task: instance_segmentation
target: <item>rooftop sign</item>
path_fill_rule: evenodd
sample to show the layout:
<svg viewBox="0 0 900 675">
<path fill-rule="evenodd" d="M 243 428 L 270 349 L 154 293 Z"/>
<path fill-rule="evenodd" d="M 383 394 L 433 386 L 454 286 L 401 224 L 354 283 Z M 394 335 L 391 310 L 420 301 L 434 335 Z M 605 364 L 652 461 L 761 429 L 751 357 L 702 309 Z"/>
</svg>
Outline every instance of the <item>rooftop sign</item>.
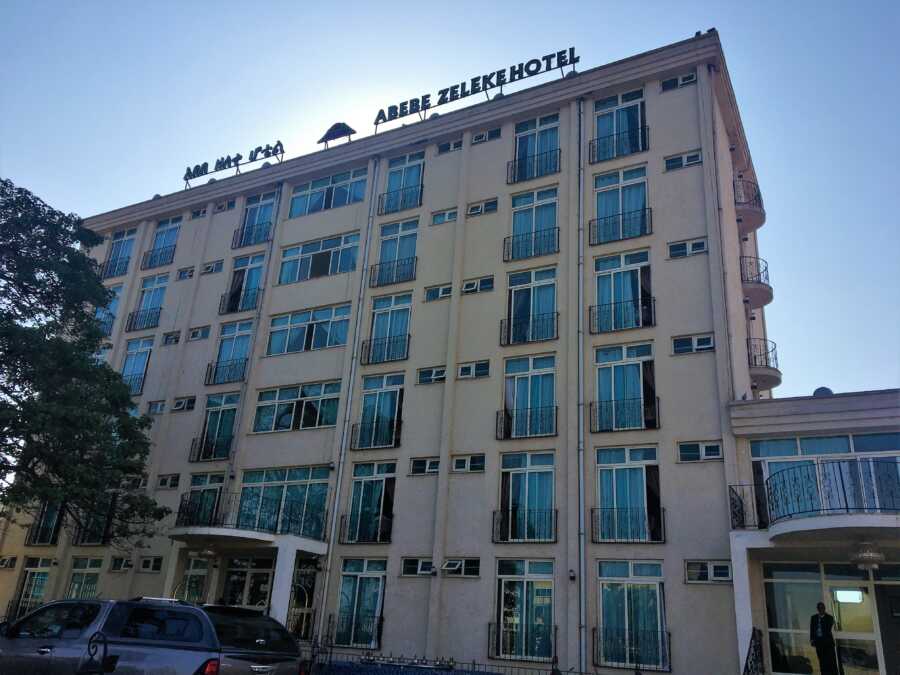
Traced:
<svg viewBox="0 0 900 675">
<path fill-rule="evenodd" d="M 430 108 L 452 102 L 497 87 L 569 65 L 573 66 L 581 60 L 575 53 L 575 47 L 570 48 L 510 66 L 506 68 L 471 78 L 438 91 L 437 96 L 433 97 L 429 94 L 407 100 L 380 110 L 377 115 L 374 123 L 376 127 L 380 124 L 416 113 L 423 113 Z"/>
</svg>

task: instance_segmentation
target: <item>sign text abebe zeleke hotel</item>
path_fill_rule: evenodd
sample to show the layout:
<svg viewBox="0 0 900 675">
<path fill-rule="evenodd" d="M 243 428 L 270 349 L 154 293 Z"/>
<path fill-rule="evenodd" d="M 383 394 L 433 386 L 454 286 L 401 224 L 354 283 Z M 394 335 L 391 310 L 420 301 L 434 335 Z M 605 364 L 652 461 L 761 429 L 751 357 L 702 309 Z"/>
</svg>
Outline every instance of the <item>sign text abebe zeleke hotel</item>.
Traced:
<svg viewBox="0 0 900 675">
<path fill-rule="evenodd" d="M 580 57 L 575 54 L 575 47 L 536 58 L 467 80 L 440 90 L 434 102 L 431 94 L 423 95 L 380 110 L 375 120 L 375 125 L 424 111 L 430 108 L 464 98 L 468 96 L 568 65 L 574 65 L 580 61 Z"/>
</svg>

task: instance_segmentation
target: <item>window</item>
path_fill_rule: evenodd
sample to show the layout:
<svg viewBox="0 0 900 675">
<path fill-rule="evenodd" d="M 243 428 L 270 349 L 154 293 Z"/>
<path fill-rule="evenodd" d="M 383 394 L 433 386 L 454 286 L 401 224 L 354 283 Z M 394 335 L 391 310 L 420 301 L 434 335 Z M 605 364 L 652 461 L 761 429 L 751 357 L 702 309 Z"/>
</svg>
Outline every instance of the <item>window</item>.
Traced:
<svg viewBox="0 0 900 675">
<path fill-rule="evenodd" d="M 554 507 L 554 454 L 549 452 L 533 453 L 509 453 L 501 455 L 500 510 L 495 514 L 494 531 L 494 540 L 500 542 L 551 542 L 556 540 L 556 511 Z"/>
<path fill-rule="evenodd" d="M 126 274 L 135 241 L 136 228 L 117 231 L 111 235 L 109 247 L 106 260 L 101 267 L 101 277 L 105 279 Z"/>
<path fill-rule="evenodd" d="M 694 353 L 714 350 L 714 339 L 713 334 L 707 334 L 679 337 L 675 337 L 672 341 L 674 354 L 679 354 Z"/>
<path fill-rule="evenodd" d="M 157 222 L 153 240 L 150 250 L 145 253 L 142 260 L 142 269 L 148 269 L 170 264 L 174 258 L 175 249 L 180 229 L 182 218 L 178 216 L 162 220 Z"/>
<path fill-rule="evenodd" d="M 378 264 L 374 267 L 370 281 L 370 286 L 377 287 L 411 280 L 415 278 L 416 266 L 416 247 L 418 220 L 412 220 L 401 223 L 392 223 L 381 226 L 380 256 Z"/>
<path fill-rule="evenodd" d="M 473 134 L 471 142 L 472 145 L 480 144 L 492 140 L 499 139 L 501 136 L 501 129 L 500 127 L 480 132 Z"/>
<path fill-rule="evenodd" d="M 158 476 L 157 489 L 172 489 L 177 488 L 179 484 L 180 474 L 169 474 Z"/>
<path fill-rule="evenodd" d="M 350 303 L 340 305 L 300 311 L 271 318 L 267 355 L 301 352 L 346 345 L 350 311 Z"/>
<path fill-rule="evenodd" d="M 15 569 L 17 561 L 17 556 L 5 556 L 0 559 L 0 569 L 6 570 L 10 570 Z"/>
<path fill-rule="evenodd" d="M 338 614 L 334 632 L 334 644 L 362 648 L 378 648 L 380 641 L 380 628 L 386 569 L 386 560 L 360 559 L 343 559 Z"/>
<path fill-rule="evenodd" d="M 95 599 L 98 595 L 97 589 L 99 576 L 98 570 L 102 568 L 103 558 L 92 558 L 74 557 L 72 563 L 72 574 L 66 594 L 66 599 Z"/>
<path fill-rule="evenodd" d="M 147 415 L 159 415 L 164 413 L 165 409 L 165 401 L 149 401 L 148 404 L 148 408 Z"/>
<path fill-rule="evenodd" d="M 596 205 L 596 219 L 590 223 L 590 245 L 597 245 L 644 236 L 651 233 L 651 213 L 647 201 L 646 167 L 642 166 L 594 176 L 594 186 Z"/>
<path fill-rule="evenodd" d="M 220 336 L 217 352 L 216 361 L 207 369 L 206 384 L 220 384 L 243 381 L 245 373 L 253 330 L 253 320 L 225 323 L 220 326 Z"/>
<path fill-rule="evenodd" d="M 696 239 L 673 243 L 669 243 L 669 258 L 680 258 L 707 252 L 707 239 L 705 237 Z"/>
<path fill-rule="evenodd" d="M 189 334 L 188 341 L 194 341 L 206 339 L 209 337 L 210 331 L 210 326 L 202 326 L 204 327 L 191 328 Z"/>
<path fill-rule="evenodd" d="M 471 217 L 496 212 L 498 207 L 498 202 L 497 198 L 492 198 L 492 199 L 476 202 L 469 205 L 466 213 L 467 217 Z"/>
<path fill-rule="evenodd" d="M 433 569 L 432 560 L 420 558 L 403 558 L 401 576 L 430 576 Z"/>
<path fill-rule="evenodd" d="M 720 442 L 684 442 L 678 444 L 678 460 L 681 462 L 694 462 L 706 460 L 719 460 L 723 458 L 721 446 Z"/>
<path fill-rule="evenodd" d="M 186 397 L 175 398 L 173 402 L 172 411 L 189 411 L 195 409 L 196 397 L 190 396 Z"/>
<path fill-rule="evenodd" d="M 519 260 L 556 253 L 559 249 L 559 229 L 557 225 L 557 199 L 558 191 L 555 187 L 512 196 L 512 235 L 504 240 L 504 261 Z"/>
<path fill-rule="evenodd" d="M 29 529 L 26 541 L 26 545 L 55 545 L 57 541 L 59 531 L 63 518 L 63 514 L 58 503 L 52 502 L 44 502 L 41 507 L 40 511 Z"/>
<path fill-rule="evenodd" d="M 445 576 L 468 577 L 476 577 L 480 576 L 480 558 L 447 558 L 441 566 L 441 570 L 443 571 Z"/>
<path fill-rule="evenodd" d="M 253 432 L 262 432 L 296 430 L 335 426 L 337 419 L 337 413 L 340 391 L 340 381 L 335 382 L 317 383 L 267 390 L 259 392 L 254 422 Z"/>
<path fill-rule="evenodd" d="M 593 521 L 594 542 L 662 542 L 664 533 L 660 493 L 660 476 L 656 447 L 616 447 L 596 449 L 598 506 Z"/>
<path fill-rule="evenodd" d="M 501 346 L 557 339 L 556 284 L 556 268 L 545 268 L 537 270 L 512 273 L 508 275 L 507 317 L 501 324 Z"/>
<path fill-rule="evenodd" d="M 238 392 L 207 395 L 204 425 L 202 433 L 197 444 L 192 446 L 191 461 L 209 461 L 228 458 L 230 453 L 235 418 L 240 397 Z"/>
<path fill-rule="evenodd" d="M 437 149 L 438 155 L 445 154 L 454 151 L 460 150 L 462 146 L 462 138 L 459 139 L 438 144 Z"/>
<path fill-rule="evenodd" d="M 207 207 L 202 208 L 193 210 L 191 213 L 191 219 L 197 219 L 206 217 L 207 213 Z"/>
<path fill-rule="evenodd" d="M 634 344 L 634 345 L 604 347 L 595 349 L 595 361 L 597 365 L 597 386 L 598 398 L 592 414 L 592 432 L 601 432 L 628 429 L 656 429 L 658 424 L 652 343 Z"/>
<path fill-rule="evenodd" d="M 688 166 L 700 164 L 702 163 L 702 159 L 700 150 L 697 150 L 684 154 L 665 158 L 665 170 L 668 171 L 682 168 Z"/>
<path fill-rule="evenodd" d="M 181 591 L 178 595 L 179 598 L 187 602 L 198 604 L 204 603 L 206 599 L 206 583 L 207 573 L 209 566 L 209 561 L 203 558 L 192 557 L 186 561 L 181 584 Z"/>
<path fill-rule="evenodd" d="M 365 199 L 367 168 L 363 167 L 319 179 L 293 187 L 290 205 L 289 218 L 299 217 L 325 210 L 344 206 L 350 204 L 361 202 Z"/>
<path fill-rule="evenodd" d="M 361 360 L 363 364 L 373 364 L 406 359 L 408 355 L 411 299 L 413 294 L 408 293 L 400 295 L 379 297 L 373 299 L 373 312 L 371 322 L 371 339 L 363 343 Z"/>
<path fill-rule="evenodd" d="M 597 654 L 599 665 L 633 669 L 638 668 L 660 670 L 669 670 L 669 652 L 665 621 L 662 564 L 656 561 L 600 560 L 598 564 L 600 587 Z"/>
<path fill-rule="evenodd" d="M 228 210 L 233 210 L 236 205 L 236 201 L 233 199 L 231 199 L 226 201 L 220 202 L 215 205 L 215 212 L 222 212 Z"/>
<path fill-rule="evenodd" d="M 450 222 L 455 222 L 457 219 L 457 209 L 449 209 L 432 214 L 432 218 L 431 225 L 439 225 Z"/>
<path fill-rule="evenodd" d="M 350 511 L 346 521 L 344 543 L 387 543 L 391 541 L 396 464 L 392 462 L 386 463 L 370 463 L 354 464 L 353 469 L 352 492 L 350 498 Z"/>
<path fill-rule="evenodd" d="M 350 272 L 356 269 L 356 263 L 359 241 L 359 233 L 352 233 L 314 241 L 283 249 L 281 254 L 282 258 L 278 284 L 285 284 L 304 281 L 316 278 Z"/>
<path fill-rule="evenodd" d="M 168 280 L 168 274 L 162 274 L 142 279 L 136 311 L 129 316 L 126 330 L 140 330 L 158 327 L 161 309 L 163 304 Z"/>
<path fill-rule="evenodd" d="M 697 560 L 685 560 L 685 583 L 711 583 L 722 582 L 726 583 L 732 581 L 732 573 L 730 561 L 724 560 L 719 561 Z"/>
<path fill-rule="evenodd" d="M 179 281 L 192 279 L 194 275 L 194 267 L 190 267 L 186 268 L 182 268 L 177 271 L 176 281 Z"/>
<path fill-rule="evenodd" d="M 439 458 L 413 458 L 410 463 L 410 475 L 416 475 L 437 474 L 439 470 Z"/>
<path fill-rule="evenodd" d="M 101 331 L 104 336 L 110 336 L 112 332 L 112 328 L 117 314 L 119 305 L 123 290 L 122 284 L 106 288 L 110 293 L 109 301 L 105 307 L 97 307 L 95 310 L 95 318 L 100 324 Z"/>
<path fill-rule="evenodd" d="M 494 289 L 494 275 L 489 275 L 481 278 L 464 281 L 461 290 L 462 294 L 470 294 L 491 291 Z"/>
<path fill-rule="evenodd" d="M 177 345 L 180 341 L 180 331 L 173 331 L 175 332 L 164 333 L 162 343 L 165 346 Z"/>
<path fill-rule="evenodd" d="M 232 242 L 232 248 L 239 248 L 258 244 L 269 241 L 275 203 L 276 191 L 246 197 L 243 224 L 235 233 Z"/>
<path fill-rule="evenodd" d="M 473 362 L 459 364 L 457 378 L 459 379 L 480 378 L 489 377 L 490 373 L 490 360 L 481 360 Z"/>
<path fill-rule="evenodd" d="M 645 103 L 643 99 L 643 88 L 618 95 L 609 96 L 594 102 L 596 138 L 591 142 L 590 153 L 590 162 L 595 163 L 648 150 L 648 140 Z"/>
<path fill-rule="evenodd" d="M 205 275 L 210 274 L 221 272 L 223 268 L 224 263 L 223 259 L 210 262 L 204 263 L 201 269 L 201 275 Z"/>
<path fill-rule="evenodd" d="M 515 161 L 509 165 L 507 183 L 515 183 L 559 172 L 560 168 L 559 135 L 559 114 L 552 114 L 535 119 L 523 121 L 516 124 Z"/>
<path fill-rule="evenodd" d="M 162 571 L 163 556 L 146 556 L 140 558 L 139 569 L 142 572 L 152 572 L 154 573 Z"/>
<path fill-rule="evenodd" d="M 495 609 L 496 629 L 493 633 L 490 646 L 491 654 L 497 658 L 551 661 L 555 653 L 554 648 L 553 561 L 499 559 L 497 563 L 497 598 L 502 600 Z"/>
<path fill-rule="evenodd" d="M 666 79 L 661 82 L 661 90 L 665 92 L 696 83 L 696 71 L 690 71 L 692 72 L 679 76 Z"/>
<path fill-rule="evenodd" d="M 247 529 L 297 535 L 319 540 L 324 537 L 327 493 L 330 469 L 326 466 L 306 466 L 302 467 L 264 469 L 244 471 L 241 493 L 241 505 L 238 526 Z"/>
<path fill-rule="evenodd" d="M 504 406 L 498 430 L 501 439 L 556 435 L 555 378 L 555 355 L 509 358 L 504 365 L 505 380 L 504 389 Z"/>
<path fill-rule="evenodd" d="M 122 376 L 125 383 L 129 387 L 131 395 L 137 395 L 141 393 L 146 372 L 153 345 L 153 337 L 126 341 L 126 354 L 122 370 Z"/>
<path fill-rule="evenodd" d="M 447 285 L 435 286 L 426 288 L 425 293 L 425 302 L 430 302 L 451 297 L 452 286 L 448 283 Z"/>
<path fill-rule="evenodd" d="M 110 572 L 124 572 L 132 568 L 133 564 L 131 559 L 123 557 L 112 557 L 110 565 Z"/>
<path fill-rule="evenodd" d="M 445 367 L 441 366 L 442 367 L 436 367 L 419 369 L 417 380 L 418 384 L 430 384 L 444 382 L 445 380 Z"/>
<path fill-rule="evenodd" d="M 649 250 L 594 259 L 594 263 L 597 300 L 597 305 L 590 310 L 590 328 L 592 333 L 604 333 L 654 325 L 654 311 L 651 282 L 651 271 L 649 259 Z"/>
<path fill-rule="evenodd" d="M 452 458 L 452 471 L 458 473 L 467 473 L 484 472 L 485 468 L 485 454 L 472 454 L 470 455 L 457 455 Z"/>
<path fill-rule="evenodd" d="M 113 608 L 104 628 L 112 638 L 133 639 L 144 641 L 156 641 L 190 643 L 201 643 L 204 638 L 204 630 L 202 624 L 194 614 L 183 610 L 143 605 L 139 603 L 129 604 L 120 603 Z"/>
<path fill-rule="evenodd" d="M 401 424 L 404 376 L 402 373 L 384 375 L 368 376 L 363 378 L 362 420 L 354 431 L 353 448 L 358 449 L 386 447 L 395 447 L 399 442 L 399 435 Z"/>
<path fill-rule="evenodd" d="M 229 287 L 220 304 L 220 314 L 240 312 L 256 309 L 263 284 L 263 268 L 264 254 L 255 254 L 257 255 L 237 257 L 234 261 L 232 277 Z"/>
<path fill-rule="evenodd" d="M 390 159 L 388 163 L 388 173 L 385 192 L 381 197 L 379 205 L 379 216 L 421 206 L 422 185 L 425 151 L 410 154 Z"/>
</svg>

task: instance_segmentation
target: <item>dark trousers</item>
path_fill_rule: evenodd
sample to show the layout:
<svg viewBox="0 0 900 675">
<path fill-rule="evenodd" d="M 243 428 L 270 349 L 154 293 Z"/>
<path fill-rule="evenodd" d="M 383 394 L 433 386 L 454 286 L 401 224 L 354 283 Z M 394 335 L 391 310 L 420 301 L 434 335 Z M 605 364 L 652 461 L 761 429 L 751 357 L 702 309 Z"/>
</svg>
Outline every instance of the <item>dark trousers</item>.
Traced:
<svg viewBox="0 0 900 675">
<path fill-rule="evenodd" d="M 815 647 L 820 668 L 821 675 L 839 675 L 839 672 L 836 658 L 835 645 L 833 641 L 822 641 L 816 643 Z"/>
</svg>

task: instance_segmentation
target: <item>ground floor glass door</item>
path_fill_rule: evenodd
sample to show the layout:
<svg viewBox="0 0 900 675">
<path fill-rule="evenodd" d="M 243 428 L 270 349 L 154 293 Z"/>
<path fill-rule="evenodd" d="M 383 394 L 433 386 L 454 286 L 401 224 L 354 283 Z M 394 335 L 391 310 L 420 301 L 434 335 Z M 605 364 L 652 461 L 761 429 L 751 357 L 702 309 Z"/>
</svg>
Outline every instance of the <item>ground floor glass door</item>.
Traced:
<svg viewBox="0 0 900 675">
<path fill-rule="evenodd" d="M 275 561 L 271 558 L 228 558 L 223 595 L 223 604 L 231 606 L 236 606 L 264 610 L 268 607 Z"/>
</svg>

